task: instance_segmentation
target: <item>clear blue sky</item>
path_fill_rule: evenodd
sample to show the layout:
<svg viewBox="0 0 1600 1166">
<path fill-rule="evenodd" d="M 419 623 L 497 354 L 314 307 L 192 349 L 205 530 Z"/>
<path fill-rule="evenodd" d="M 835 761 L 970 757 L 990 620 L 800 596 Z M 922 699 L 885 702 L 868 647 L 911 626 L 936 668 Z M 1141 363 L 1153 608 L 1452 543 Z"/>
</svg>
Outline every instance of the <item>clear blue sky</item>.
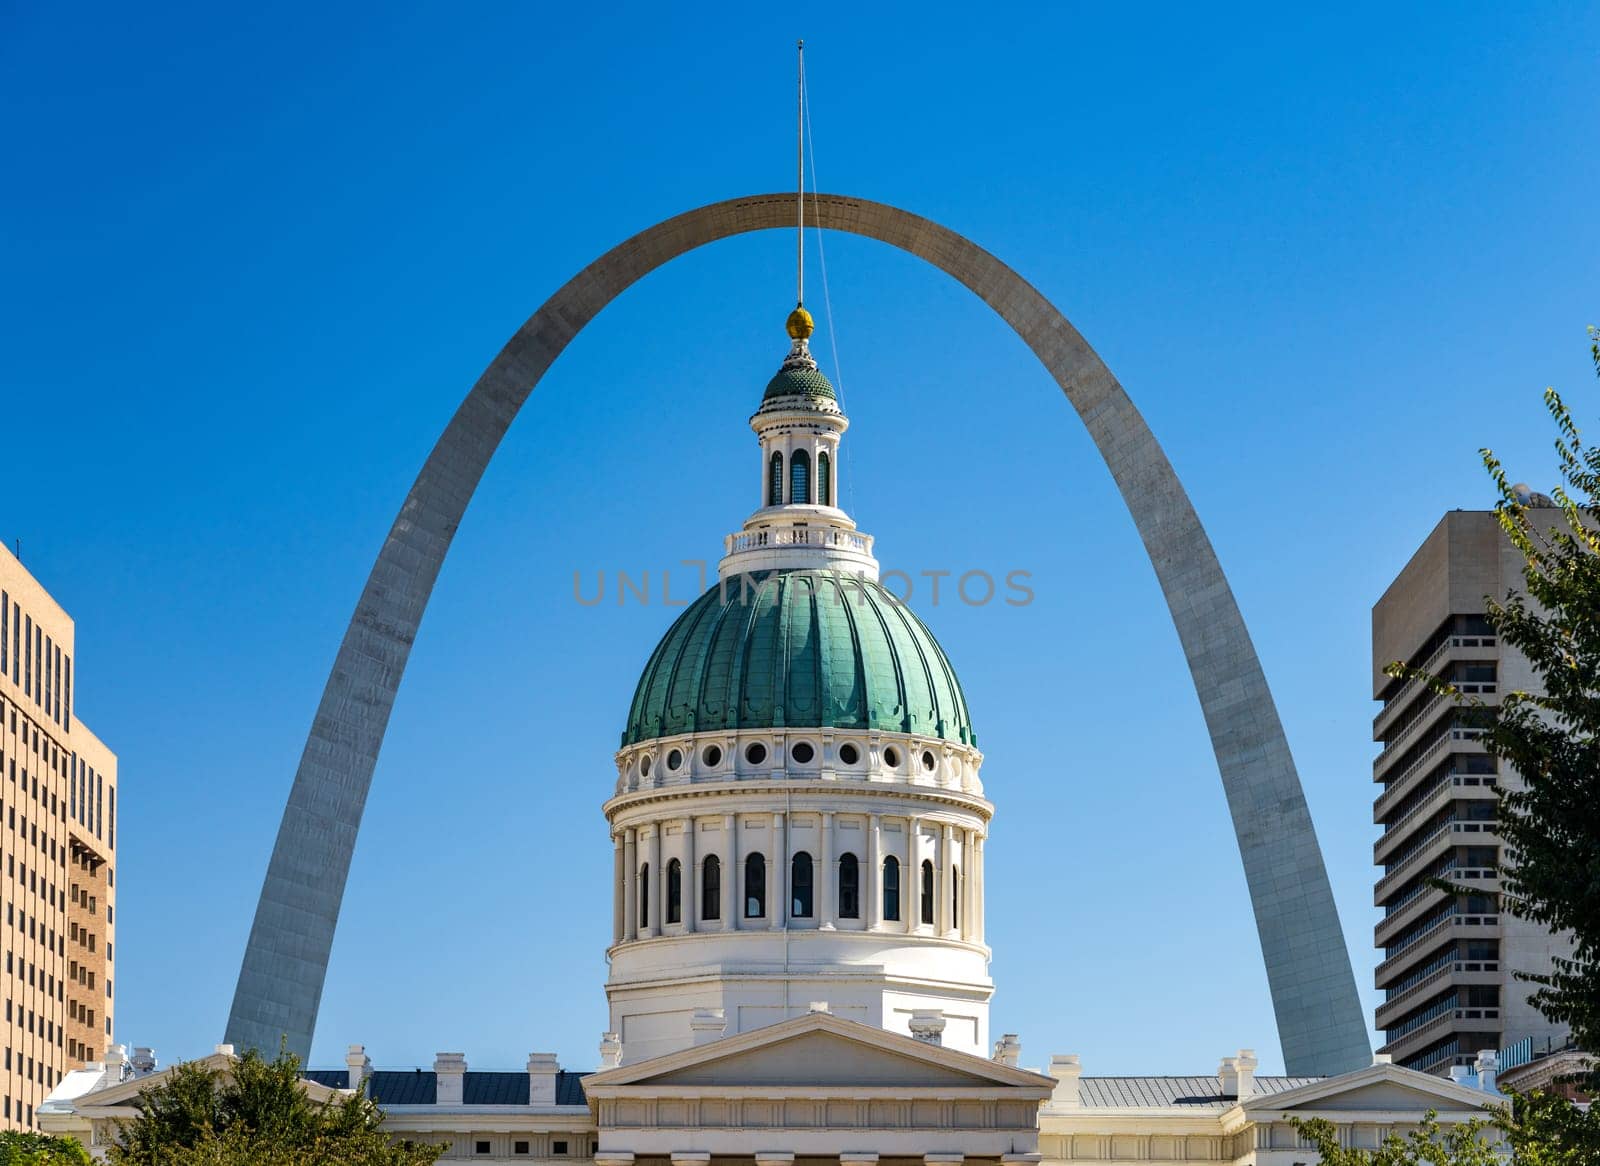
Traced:
<svg viewBox="0 0 1600 1166">
<path fill-rule="evenodd" d="M 176 1057 L 218 1041 L 265 860 L 319 691 L 371 560 L 417 468 L 459 399 L 516 326 L 581 265 L 628 234 L 687 207 L 791 184 L 793 38 L 806 36 L 821 185 L 929 214 L 998 253 L 1062 308 L 1119 375 L 1175 462 L 1221 555 L 1274 685 L 1331 868 L 1369 1017 L 1372 1005 L 1369 606 L 1444 510 L 1490 500 L 1475 450 L 1489 443 L 1540 488 L 1554 476 L 1539 391 L 1562 385 L 1585 417 L 1597 412 L 1583 328 L 1600 319 L 1600 199 L 1594 6 L 1291 9 L 1021 10 L 964 5 L 683 8 L 537 5 L 76 6 L 5 4 L 0 19 L 7 180 L 0 187 L 0 356 L 6 435 L 0 532 L 78 620 L 79 712 L 121 755 L 117 1037 Z M 403 683 L 356 856 L 313 1057 L 326 1064 L 360 1041 L 381 1065 L 424 1064 L 445 1048 L 481 1067 L 516 1067 L 535 1048 L 591 1068 L 602 1027 L 611 856 L 599 805 L 615 780 L 611 757 L 638 672 L 672 610 L 573 603 L 573 571 L 654 570 L 712 555 L 755 503 L 749 415 L 785 347 L 780 324 L 792 301 L 792 238 L 773 233 L 703 249 L 650 277 L 599 317 L 558 362 L 510 433 L 458 535 Z M 1125 508 L 1076 417 L 1022 345 L 970 295 L 919 262 L 865 240 L 826 240 L 849 435 L 845 498 L 890 567 L 1032 572 L 1037 601 L 1025 608 L 914 604 L 950 650 L 975 711 L 997 816 L 989 853 L 995 1032 L 1019 1031 L 1027 1064 L 1078 1051 L 1089 1072 L 1205 1072 L 1241 1044 L 1282 1065 L 1245 889 L 1211 753 L 1176 638 Z"/>
</svg>

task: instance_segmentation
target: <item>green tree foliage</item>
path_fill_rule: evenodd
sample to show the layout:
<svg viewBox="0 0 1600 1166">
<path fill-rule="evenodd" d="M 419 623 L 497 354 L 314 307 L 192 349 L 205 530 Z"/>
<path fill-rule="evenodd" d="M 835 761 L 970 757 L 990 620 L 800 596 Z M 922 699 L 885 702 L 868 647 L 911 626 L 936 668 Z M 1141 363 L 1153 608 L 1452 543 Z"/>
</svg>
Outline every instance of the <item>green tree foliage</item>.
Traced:
<svg viewBox="0 0 1600 1166">
<path fill-rule="evenodd" d="M 406 1142 L 394 1143 L 381 1131 L 382 1111 L 369 1097 L 354 1093 L 323 1105 L 306 1095 L 298 1059 L 285 1051 L 271 1063 L 250 1050 L 225 1075 L 198 1063 L 179 1064 L 161 1084 L 140 1093 L 141 1116 L 123 1127 L 120 1145 L 111 1148 L 110 1160 L 118 1166 L 427 1166 L 439 1158 L 443 1147 Z"/>
<path fill-rule="evenodd" d="M 1547 389 L 1544 400 L 1558 430 L 1555 445 L 1562 482 L 1552 493 L 1554 509 L 1533 509 L 1513 489 L 1498 458 L 1487 448 L 1481 454 L 1500 496 L 1495 508 L 1504 532 L 1524 558 L 1523 588 L 1500 602 L 1489 596 L 1487 618 L 1500 639 L 1526 656 L 1543 692 L 1507 692 L 1498 708 L 1479 707 L 1489 752 L 1520 774 L 1526 788 L 1499 790 L 1499 830 L 1507 845 L 1500 876 L 1504 909 L 1574 938 L 1573 956 L 1556 960 L 1551 974 L 1524 977 L 1537 986 L 1529 1000 L 1549 1020 L 1568 1025 L 1579 1048 L 1600 1053 L 1600 448 L 1585 447 L 1569 409 L 1554 389 Z M 1389 675 L 1423 679 L 1461 700 L 1463 696 L 1449 684 L 1393 663 Z M 1600 375 L 1600 331 L 1591 328 L 1591 356 Z M 1555 517 L 1554 524 L 1533 519 L 1534 514 Z"/>
<path fill-rule="evenodd" d="M 52 1137 L 31 1132 L 8 1131 L 0 1133 L 0 1166 L 90 1166 L 92 1160 L 82 1145 L 74 1138 Z"/>
<path fill-rule="evenodd" d="M 1291 1119 L 1301 1136 L 1320 1155 L 1320 1166 L 1504 1166 L 1504 1158 L 1497 1146 L 1499 1139 L 1488 1118 L 1441 1126 L 1434 1112 L 1429 1111 L 1420 1128 L 1403 1135 L 1390 1133 L 1375 1150 L 1347 1148 L 1339 1144 L 1336 1126 L 1324 1119 Z"/>
<path fill-rule="evenodd" d="M 1513 1097 L 1512 1106 L 1502 1112 L 1497 1122 L 1513 1149 L 1515 1166 L 1591 1166 L 1600 1161 L 1600 1106 L 1584 1110 L 1563 1097 L 1541 1092 Z"/>
</svg>

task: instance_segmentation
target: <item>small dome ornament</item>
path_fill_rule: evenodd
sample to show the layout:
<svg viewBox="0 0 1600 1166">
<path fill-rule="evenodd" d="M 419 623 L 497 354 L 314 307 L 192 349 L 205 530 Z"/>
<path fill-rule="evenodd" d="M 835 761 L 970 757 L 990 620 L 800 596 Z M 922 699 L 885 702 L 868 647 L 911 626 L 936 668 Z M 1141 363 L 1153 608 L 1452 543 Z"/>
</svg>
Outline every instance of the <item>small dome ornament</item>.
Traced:
<svg viewBox="0 0 1600 1166">
<path fill-rule="evenodd" d="M 788 316 L 786 322 L 786 330 L 789 337 L 796 341 L 806 341 L 813 334 L 815 326 L 812 316 L 800 303 Z"/>
</svg>

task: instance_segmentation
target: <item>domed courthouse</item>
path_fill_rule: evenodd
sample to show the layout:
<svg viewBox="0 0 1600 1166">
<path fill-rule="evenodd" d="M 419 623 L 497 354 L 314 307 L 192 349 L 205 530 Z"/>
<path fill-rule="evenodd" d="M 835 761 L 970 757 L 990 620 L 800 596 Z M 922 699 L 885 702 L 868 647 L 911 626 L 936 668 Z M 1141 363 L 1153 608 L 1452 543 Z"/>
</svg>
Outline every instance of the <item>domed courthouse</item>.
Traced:
<svg viewBox="0 0 1600 1166">
<path fill-rule="evenodd" d="M 611 1020 L 627 1062 L 673 1052 L 704 1036 L 749 1032 L 794 1015 L 813 1001 L 827 1001 L 831 1014 L 905 1035 L 940 1036 L 944 1046 L 979 1055 L 988 1050 L 989 954 L 983 939 L 983 843 L 993 808 L 983 797 L 975 733 L 959 680 L 935 638 L 908 608 L 880 586 L 871 541 L 836 503 L 838 450 L 848 422 L 807 348 L 811 318 L 800 308 L 789 319 L 792 348 L 751 420 L 761 449 L 758 507 L 727 543 L 716 584 L 683 612 L 652 654 L 637 687 L 617 758 L 617 792 L 604 808 L 613 833 L 617 878 L 608 994 Z"/>
<path fill-rule="evenodd" d="M 1331 1119 L 1346 1145 L 1367 1146 L 1436 1110 L 1447 1123 L 1473 1117 L 1494 1087 L 1492 1056 L 1476 1080 L 1443 1081 L 1378 1060 L 1338 1077 L 1260 1077 L 1249 1049 L 1227 1054 L 1214 1075 L 1086 1077 L 1076 1056 L 1049 1057 L 1047 1073 L 1023 1068 L 1017 1035 L 990 1036 L 989 950 L 985 942 L 985 844 L 994 808 L 984 795 L 978 739 L 956 670 L 926 625 L 880 585 L 872 541 L 837 504 L 839 445 L 849 423 L 808 349 L 811 318 L 800 308 L 789 317 L 790 349 L 750 422 L 761 447 L 755 511 L 726 541 L 717 584 L 685 609 L 647 659 L 615 754 L 616 788 L 603 807 L 613 846 L 612 938 L 599 1072 L 566 1071 L 554 1054 L 536 1053 L 516 1072 L 471 1070 L 462 1052 L 440 1052 L 430 1071 L 373 1070 L 364 1045 L 351 1045 L 345 1067 L 306 1072 L 306 1090 L 321 1100 L 362 1087 L 384 1104 L 394 1136 L 443 1142 L 446 1160 L 622 1166 L 1023 1166 L 1039 1163 L 1229 1163 L 1239 1166 L 1310 1164 L 1291 1117 Z M 148 1051 L 113 1047 L 106 1060 L 67 1074 L 38 1112 L 44 1130 L 78 1135 L 102 1159 L 144 1089 L 160 1078 Z M 234 1049 L 221 1044 L 208 1063 L 227 1073 Z"/>
</svg>

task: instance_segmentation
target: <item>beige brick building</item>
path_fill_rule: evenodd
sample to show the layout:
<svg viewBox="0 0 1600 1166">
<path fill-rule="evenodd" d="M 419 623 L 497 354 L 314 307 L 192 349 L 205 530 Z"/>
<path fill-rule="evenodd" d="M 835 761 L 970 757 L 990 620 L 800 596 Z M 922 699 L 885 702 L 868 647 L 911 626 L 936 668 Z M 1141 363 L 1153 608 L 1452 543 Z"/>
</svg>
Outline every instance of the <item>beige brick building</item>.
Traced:
<svg viewBox="0 0 1600 1166">
<path fill-rule="evenodd" d="M 9 551 L 0 547 L 0 827 L 1 995 L 4 1017 L 3 1059 L 0 1063 L 0 1128 L 33 1128 L 37 1107 L 68 1069 L 105 1053 L 113 1023 L 116 808 L 116 758 L 74 714 L 75 631 L 72 619 Z"/>
</svg>

